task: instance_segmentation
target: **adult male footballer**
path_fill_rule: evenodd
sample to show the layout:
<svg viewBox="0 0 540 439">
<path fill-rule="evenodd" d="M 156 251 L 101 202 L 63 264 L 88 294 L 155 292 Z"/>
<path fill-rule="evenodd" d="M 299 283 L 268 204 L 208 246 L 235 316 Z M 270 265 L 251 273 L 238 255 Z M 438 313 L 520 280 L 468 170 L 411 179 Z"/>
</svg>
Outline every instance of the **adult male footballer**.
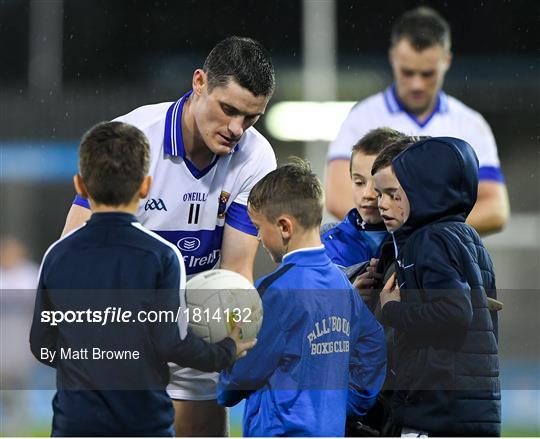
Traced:
<svg viewBox="0 0 540 439">
<path fill-rule="evenodd" d="M 480 114 L 442 91 L 443 80 L 452 60 L 450 29 L 448 23 L 433 9 L 423 6 L 407 12 L 397 20 L 392 29 L 389 56 L 395 82 L 385 90 L 361 101 L 355 105 L 344 122 L 339 133 L 329 148 L 326 185 L 326 201 L 328 210 L 341 219 L 351 208 L 353 203 L 349 173 L 349 164 L 352 146 L 371 129 L 387 126 L 409 135 L 452 136 L 464 139 L 474 148 L 479 160 L 479 174 L 478 199 L 466 221 L 481 234 L 496 232 L 504 226 L 509 216 L 508 196 L 500 166 L 495 140 L 489 125 Z"/>
<path fill-rule="evenodd" d="M 177 246 L 182 252 L 188 276 L 216 267 L 219 261 L 221 267 L 235 271 L 251 280 L 254 261 L 258 244 L 256 230 L 249 218 L 246 207 L 248 194 L 256 182 L 276 167 L 275 155 L 269 143 L 253 126 L 265 110 L 275 86 L 274 69 L 268 53 L 259 43 L 249 38 L 229 37 L 217 44 L 207 57 L 202 69 L 194 70 L 192 81 L 192 89 L 177 101 L 144 106 L 116 119 L 134 125 L 143 131 L 150 141 L 151 153 L 150 173 L 153 182 L 148 197 L 140 203 L 136 217 L 146 227 Z M 227 434 L 226 410 L 216 404 L 216 386 L 218 375 L 173 366 L 171 382 L 168 389 L 176 410 L 175 427 L 178 436 L 222 436 Z M 91 216 L 87 201 L 77 196 L 67 218 L 63 234 L 81 225 Z"/>
</svg>

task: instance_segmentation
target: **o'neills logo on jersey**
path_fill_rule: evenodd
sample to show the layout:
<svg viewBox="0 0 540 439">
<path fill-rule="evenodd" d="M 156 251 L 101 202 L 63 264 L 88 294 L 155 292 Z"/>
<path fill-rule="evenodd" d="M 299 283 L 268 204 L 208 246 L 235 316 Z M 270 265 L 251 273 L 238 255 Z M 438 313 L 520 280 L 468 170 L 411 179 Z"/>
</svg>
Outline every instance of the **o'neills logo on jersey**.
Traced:
<svg viewBox="0 0 540 439">
<path fill-rule="evenodd" d="M 183 257 L 186 268 L 193 268 L 209 266 L 210 269 L 216 263 L 220 256 L 220 249 L 216 249 L 206 256 L 200 257 L 185 255 Z"/>
<path fill-rule="evenodd" d="M 186 202 L 205 202 L 207 198 L 207 194 L 206 193 L 196 192 L 192 192 L 188 193 L 183 194 L 183 201 Z"/>
<path fill-rule="evenodd" d="M 184 237 L 177 242 L 177 246 L 182 250 L 188 252 L 197 250 L 200 246 L 201 242 L 198 238 L 194 237 Z"/>
<path fill-rule="evenodd" d="M 318 339 L 323 336 L 330 334 L 344 334 L 348 339 L 350 334 L 350 324 L 348 320 L 342 317 L 330 316 L 315 323 L 314 328 L 307 336 L 308 341 L 310 344 L 310 349 L 311 355 L 322 355 L 345 352 L 349 352 L 349 340 L 335 340 L 324 342 L 314 342 Z"/>
<path fill-rule="evenodd" d="M 226 206 L 230 196 L 230 193 L 223 191 L 222 191 L 219 197 L 218 211 L 217 216 L 219 219 L 223 219 L 225 216 Z"/>
</svg>

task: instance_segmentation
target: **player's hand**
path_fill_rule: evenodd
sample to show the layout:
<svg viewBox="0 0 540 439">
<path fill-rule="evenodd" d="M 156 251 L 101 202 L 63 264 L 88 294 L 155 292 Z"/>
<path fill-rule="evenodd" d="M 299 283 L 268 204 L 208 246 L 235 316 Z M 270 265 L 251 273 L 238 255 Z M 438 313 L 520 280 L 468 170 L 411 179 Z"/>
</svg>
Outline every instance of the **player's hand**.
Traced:
<svg viewBox="0 0 540 439">
<path fill-rule="evenodd" d="M 399 287 L 396 282 L 396 274 L 394 273 L 388 280 L 380 293 L 380 297 L 381 309 L 383 308 L 385 304 L 391 301 L 399 301 L 401 300 Z"/>
<path fill-rule="evenodd" d="M 247 351 L 255 346 L 257 342 L 257 339 L 253 339 L 248 341 L 243 341 L 241 338 L 241 327 L 236 325 L 235 325 L 232 330 L 229 336 L 236 344 L 236 357 L 239 358 L 244 357 L 247 353 Z"/>
<path fill-rule="evenodd" d="M 376 272 L 376 268 L 378 263 L 378 259 L 372 258 L 365 272 L 363 273 L 354 280 L 353 285 L 359 292 L 362 298 L 365 302 L 371 299 L 373 288 L 382 276 L 382 274 Z"/>
</svg>

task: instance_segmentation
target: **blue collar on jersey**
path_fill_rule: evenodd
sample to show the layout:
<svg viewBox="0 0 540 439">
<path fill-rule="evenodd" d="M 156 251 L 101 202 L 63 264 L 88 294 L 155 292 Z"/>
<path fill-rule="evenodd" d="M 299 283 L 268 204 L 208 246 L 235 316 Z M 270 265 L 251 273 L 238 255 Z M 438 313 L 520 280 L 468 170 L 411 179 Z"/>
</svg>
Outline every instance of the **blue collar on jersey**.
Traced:
<svg viewBox="0 0 540 439">
<path fill-rule="evenodd" d="M 385 103 L 390 114 L 393 114 L 401 112 L 405 113 L 421 128 L 425 127 L 436 113 L 445 113 L 449 111 L 448 106 L 448 99 L 446 95 L 443 91 L 439 91 L 437 95 L 437 101 L 433 110 L 423 123 L 417 120 L 416 116 L 407 111 L 398 98 L 395 83 L 386 89 L 383 94 Z"/>
<path fill-rule="evenodd" d="M 217 163 L 219 156 L 215 157 L 211 164 L 202 170 L 200 170 L 193 165 L 185 156 L 185 149 L 183 141 L 181 121 L 182 121 L 182 113 L 184 104 L 192 93 L 192 90 L 190 90 L 178 100 L 171 105 L 167 111 L 165 122 L 164 143 L 164 153 L 167 155 L 183 158 L 186 165 L 194 177 L 199 178 L 203 176 Z M 236 152 L 240 146 L 238 144 L 231 152 Z"/>
</svg>

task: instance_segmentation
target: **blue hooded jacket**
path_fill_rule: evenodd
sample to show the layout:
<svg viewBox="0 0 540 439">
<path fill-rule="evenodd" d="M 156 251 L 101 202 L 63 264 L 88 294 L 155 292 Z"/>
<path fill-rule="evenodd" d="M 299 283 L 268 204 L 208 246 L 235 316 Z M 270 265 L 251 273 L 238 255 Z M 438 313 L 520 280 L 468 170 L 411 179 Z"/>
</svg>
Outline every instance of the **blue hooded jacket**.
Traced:
<svg viewBox="0 0 540 439">
<path fill-rule="evenodd" d="M 221 373 L 218 388 L 218 403 L 231 407 L 246 397 L 243 421 L 243 436 L 344 436 L 346 416 L 353 418 L 364 415 L 373 404 L 384 380 L 386 369 L 386 348 L 382 327 L 363 303 L 346 277 L 330 260 L 322 247 L 289 252 L 277 270 L 258 281 L 256 285 L 262 297 L 264 317 L 257 344 L 243 359 L 239 359 L 233 367 Z"/>
<path fill-rule="evenodd" d="M 393 234 L 396 245 L 397 277 L 401 292 L 401 302 L 388 302 L 382 309 L 384 321 L 395 329 L 394 369 L 396 374 L 393 410 L 395 421 L 400 425 L 427 432 L 431 435 L 456 436 L 500 436 L 500 391 L 496 326 L 487 307 L 487 296 L 495 297 L 495 281 L 493 264 L 476 231 L 466 224 L 465 220 L 476 202 L 478 182 L 478 162 L 472 147 L 463 140 L 447 137 L 438 137 L 418 142 L 399 154 L 392 162 L 394 172 L 409 200 L 410 214 L 404 225 Z"/>
</svg>

